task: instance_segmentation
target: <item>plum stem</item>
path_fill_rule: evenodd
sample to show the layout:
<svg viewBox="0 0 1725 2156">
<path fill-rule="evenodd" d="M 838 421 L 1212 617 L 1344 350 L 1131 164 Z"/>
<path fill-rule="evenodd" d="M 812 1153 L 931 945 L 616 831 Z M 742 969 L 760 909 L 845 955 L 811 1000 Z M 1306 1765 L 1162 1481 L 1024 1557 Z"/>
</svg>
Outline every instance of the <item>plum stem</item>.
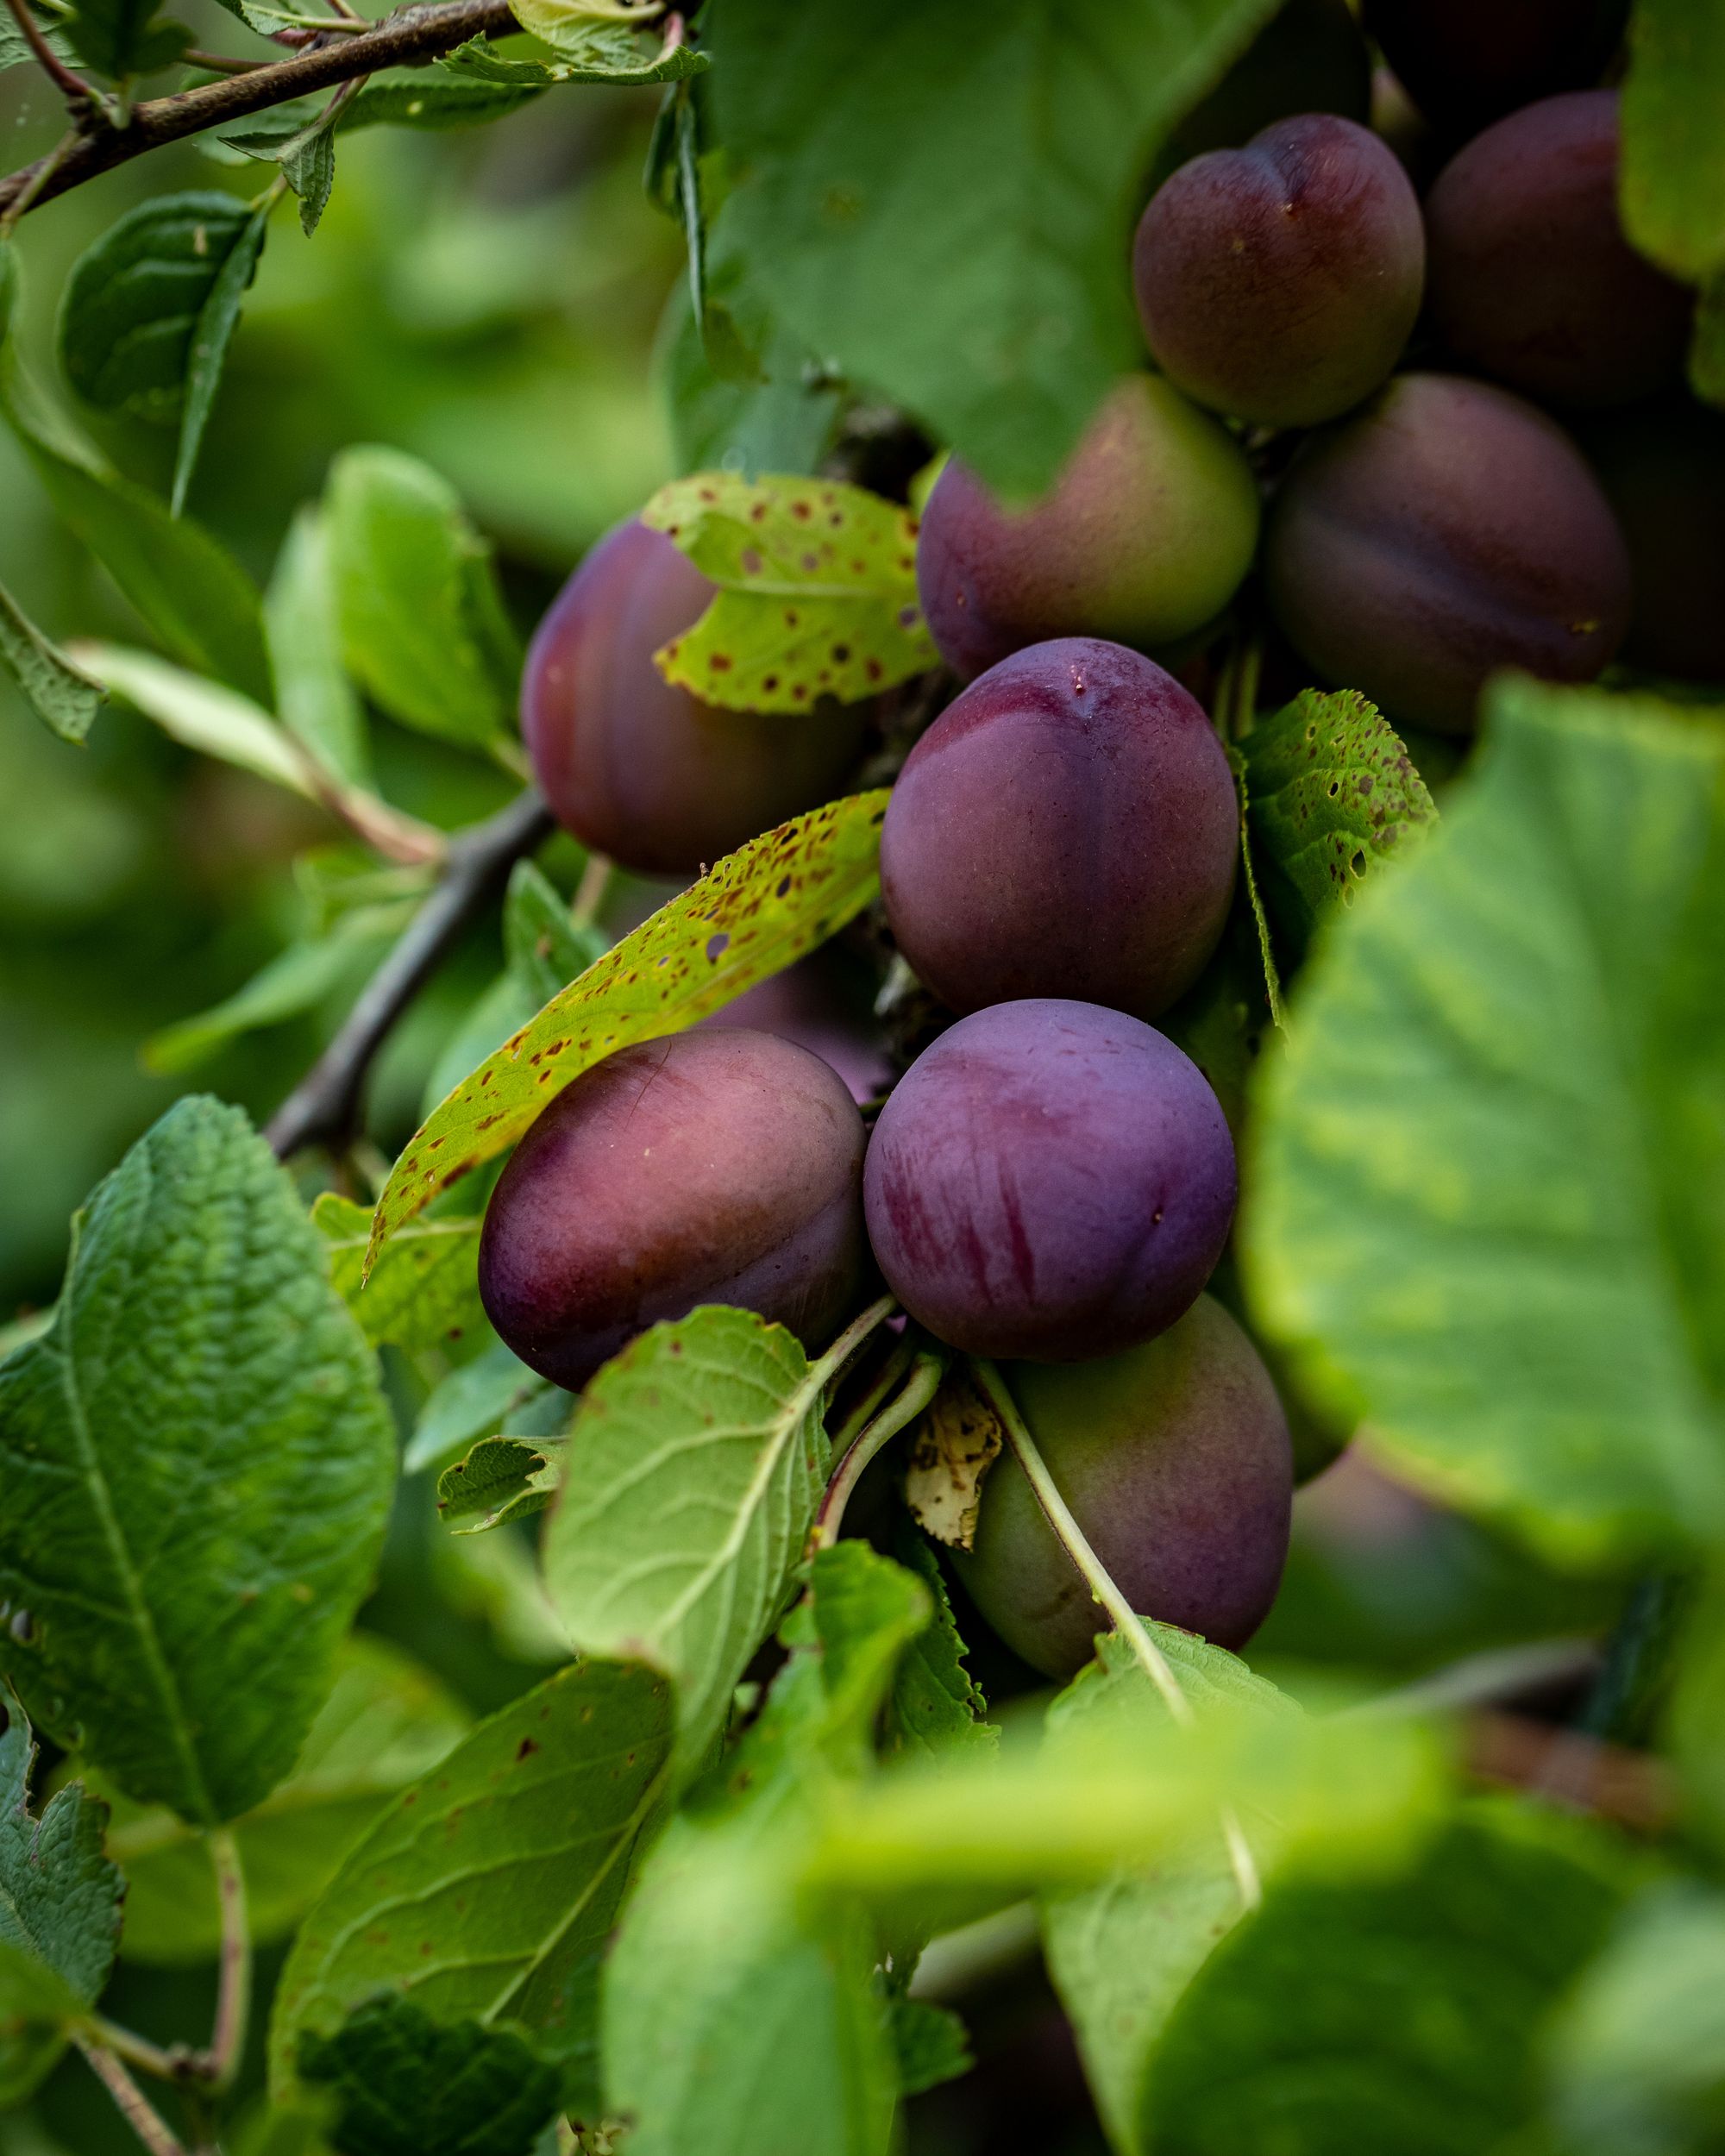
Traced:
<svg viewBox="0 0 1725 2156">
<path fill-rule="evenodd" d="M 837 1431 L 831 1433 L 832 1450 L 837 1455 L 844 1452 L 864 1426 L 871 1421 L 908 1370 L 915 1350 L 909 1339 L 900 1338 L 895 1342 L 864 1393 Z"/>
<path fill-rule="evenodd" d="M 90 2066 L 108 2090 L 116 2105 L 151 2156 L 185 2156 L 185 2149 L 113 2052 L 84 2034 L 73 2038 Z"/>
<path fill-rule="evenodd" d="M 211 2040 L 206 2059 L 207 2076 L 218 2090 L 229 2086 L 237 2072 L 243 2051 L 249 2010 L 253 1959 L 245 1879 L 236 1840 L 231 1831 L 222 1827 L 210 1833 L 208 1845 L 217 1886 L 221 1937 L 217 2002 Z"/>
<path fill-rule="evenodd" d="M 895 1299 L 888 1294 L 870 1304 L 838 1337 L 831 1348 L 811 1368 L 811 1376 L 818 1388 L 826 1388 L 842 1371 L 857 1349 L 870 1334 L 895 1313 L 899 1307 Z"/>
<path fill-rule="evenodd" d="M 931 1404 L 944 1376 L 946 1357 L 936 1350 L 917 1353 L 907 1380 L 887 1406 L 865 1424 L 844 1451 L 829 1481 L 817 1517 L 812 1546 L 816 1550 L 832 1547 L 838 1539 L 848 1500 L 867 1467 L 885 1445 Z"/>
<path fill-rule="evenodd" d="M 998 1368 L 990 1361 L 976 1358 L 972 1366 L 979 1387 L 1000 1420 L 1013 1452 L 1055 1535 L 1161 1696 L 1172 1721 L 1182 1729 L 1194 1727 L 1195 1714 L 1172 1668 L 1141 1618 L 1107 1572 L 1065 1501 Z M 1233 1808 L 1222 1808 L 1220 1823 L 1242 1900 L 1248 1910 L 1258 1907 L 1263 1895 L 1256 1864 Z"/>
</svg>

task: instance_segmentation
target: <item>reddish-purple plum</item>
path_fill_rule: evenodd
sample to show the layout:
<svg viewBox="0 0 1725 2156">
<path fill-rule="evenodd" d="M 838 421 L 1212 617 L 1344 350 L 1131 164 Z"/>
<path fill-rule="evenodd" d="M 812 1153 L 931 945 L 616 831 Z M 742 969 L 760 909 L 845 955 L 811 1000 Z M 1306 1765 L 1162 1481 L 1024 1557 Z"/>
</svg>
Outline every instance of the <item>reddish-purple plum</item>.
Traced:
<svg viewBox="0 0 1725 2156">
<path fill-rule="evenodd" d="M 1055 1482 L 1103 1565 L 1139 1615 L 1180 1626 L 1237 1651 L 1250 1639 L 1276 1598 L 1289 1545 L 1294 1470 L 1288 1426 L 1270 1376 L 1243 1330 L 1214 1298 L 1202 1294 L 1173 1327 L 1145 1346 L 1096 1361 L 1065 1365 L 1007 1364 L 1001 1373 Z M 972 1553 L 957 1559 L 959 1574 L 982 1614 L 1019 1658 L 1053 1679 L 1070 1677 L 1092 1657 L 1094 1637 L 1109 1623 L 1054 1533 L 1015 1457 L 1004 1452 L 987 1472 Z"/>
<path fill-rule="evenodd" d="M 834 707 L 789 717 L 740 713 L 711 706 L 662 678 L 653 655 L 695 623 L 716 589 L 668 536 L 633 519 L 615 529 L 593 548 L 547 614 L 530 646 L 521 690 L 523 733 L 539 783 L 558 818 L 584 843 L 640 874 L 687 875 L 840 790 L 863 736 L 865 706 Z"/>
<path fill-rule="evenodd" d="M 1582 438 L 1626 539 L 1634 574 L 1634 607 L 1622 654 L 1625 661 L 1659 674 L 1693 681 L 1725 682 L 1725 416 L 1684 401 L 1672 400 L 1602 417 L 1590 425 Z"/>
<path fill-rule="evenodd" d="M 1289 471 L 1270 523 L 1264 576 L 1273 613 L 1293 645 L 1326 682 L 1361 691 L 1395 720 L 1438 731 L 1464 733 L 1474 727 L 1478 689 L 1496 668 L 1515 666 L 1557 682 L 1592 680 L 1617 651 L 1629 617 L 1631 573 L 1623 542 L 1600 486 L 1567 434 L 1528 403 L 1490 385 L 1432 373 L 1399 376 L 1363 412 L 1308 441 Z"/>
<path fill-rule="evenodd" d="M 1690 331 L 1692 297 L 1634 251 L 1622 234 L 1617 210 L 1618 97 L 1602 89 L 1548 98 L 1501 120 L 1461 149 L 1440 172 L 1426 201 L 1429 244 L 1429 304 L 1432 323 L 1456 360 L 1531 397 L 1576 408 L 1596 408 L 1637 400 L 1679 380 Z"/>
<path fill-rule="evenodd" d="M 1452 135 L 1470 132 L 1533 100 L 1596 83 L 1622 34 L 1630 0 L 1364 0 L 1364 23 L 1412 100 L 1430 121 Z"/>
<path fill-rule="evenodd" d="M 1250 567 L 1259 527 L 1259 498 L 1251 468 L 1230 435 L 1166 381 L 1146 374 L 1126 379 L 1101 407 L 1049 495 L 1023 510 L 1004 507 L 969 468 L 954 459 L 944 467 L 925 507 L 917 550 L 917 581 L 927 624 L 944 660 L 961 677 L 970 679 L 1022 647 L 1057 636 L 1098 636 L 1141 648 L 1165 645 L 1202 626 L 1226 606 Z"/>
<path fill-rule="evenodd" d="M 841 1079 L 820 1057 L 773 1035 L 742 1029 L 702 1028 L 622 1049 L 582 1074 L 552 1100 L 523 1138 L 491 1198 L 479 1251 L 480 1297 L 496 1332 L 524 1362 L 555 1382 L 575 1389 L 642 1330 L 706 1303 L 733 1303 L 786 1326 L 812 1349 L 825 1344 L 848 1311 L 866 1274 L 867 1257 L 860 1200 L 864 1131 L 858 1109 Z"/>
<path fill-rule="evenodd" d="M 969 685 L 919 741 L 892 792 L 881 836 L 881 877 L 887 917 L 900 950 L 921 981 L 951 1008 L 963 1012 L 1009 1000 L 1058 993 L 1152 1017 L 1172 1003 L 1200 973 L 1226 921 L 1239 850 L 1239 806 L 1226 755 L 1201 705 L 1157 664 L 1118 644 L 1073 637 L 1035 645 L 1003 661 Z"/>
<path fill-rule="evenodd" d="M 997 1005 L 962 1019 L 925 1051 L 887 1101 L 870 1138 L 863 1181 L 869 1234 L 882 1275 L 907 1312 L 940 1340 L 975 1354 L 1059 1362 L 1113 1353 L 1154 1338 L 1189 1307 L 1213 1270 L 1227 1237 L 1237 1190 L 1233 1146 L 1221 1108 L 1195 1066 L 1170 1042 L 1139 1020 L 1086 1002 L 1047 999 Z"/>
<path fill-rule="evenodd" d="M 1201 403 L 1240 418 L 1278 427 L 1313 425 L 1357 405 L 1389 374 L 1414 326 L 1421 302 L 1426 246 L 1419 205 L 1405 170 L 1384 141 L 1349 119 L 1310 113 L 1276 122 L 1240 149 L 1217 149 L 1180 167 L 1154 194 L 1137 229 L 1132 271 L 1140 317 L 1151 353 L 1171 381 Z"/>
</svg>

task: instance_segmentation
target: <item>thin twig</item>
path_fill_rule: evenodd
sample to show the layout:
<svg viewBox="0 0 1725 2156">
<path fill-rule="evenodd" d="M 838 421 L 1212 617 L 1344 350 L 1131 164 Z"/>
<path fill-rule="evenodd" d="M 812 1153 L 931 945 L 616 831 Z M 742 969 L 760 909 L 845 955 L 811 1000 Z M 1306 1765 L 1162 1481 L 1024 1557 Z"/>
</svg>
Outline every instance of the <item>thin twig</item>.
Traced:
<svg viewBox="0 0 1725 2156">
<path fill-rule="evenodd" d="M 32 54 L 63 94 L 74 112 L 80 115 L 95 101 L 93 90 L 54 53 L 27 0 L 8 0 L 8 5 Z"/>
<path fill-rule="evenodd" d="M 444 0 L 444 4 L 409 6 L 380 24 L 342 35 L 353 28 L 333 16 L 316 27 L 328 40 L 291 59 L 136 105 L 123 128 L 108 124 L 91 110 L 73 147 L 49 172 L 41 160 L 0 181 L 0 216 L 27 193 L 33 207 L 153 149 L 381 69 L 436 58 L 474 38 L 507 34 L 519 28 L 505 0 Z M 25 1 L 7 0 L 16 11 Z"/>
<path fill-rule="evenodd" d="M 926 1408 L 938 1391 L 945 1370 L 946 1357 L 933 1351 L 918 1354 L 909 1376 L 900 1393 L 852 1439 L 830 1478 L 815 1521 L 811 1546 L 816 1550 L 831 1548 L 838 1539 L 846 1505 L 864 1470 L 883 1446 Z"/>
<path fill-rule="evenodd" d="M 186 2156 L 183 2147 L 143 2094 L 117 2057 L 110 2050 L 81 2034 L 73 2040 L 151 2156 Z"/>
<path fill-rule="evenodd" d="M 589 854 L 570 906 L 570 925 L 582 930 L 593 926 L 609 892 L 615 867 L 609 856 L 594 851 Z"/>
<path fill-rule="evenodd" d="M 176 2083 L 183 2078 L 187 2053 L 182 2047 L 168 2048 L 155 2044 L 132 2031 L 93 2014 L 85 2026 L 96 2044 L 157 2078 Z"/>
<path fill-rule="evenodd" d="M 218 1891 L 221 1940 L 216 2009 L 206 2068 L 207 2077 L 219 2090 L 231 2085 L 242 2057 L 250 2004 L 253 1955 L 244 1875 L 235 1838 L 230 1830 L 221 1828 L 210 1833 L 208 1845 Z"/>
<path fill-rule="evenodd" d="M 265 1135 L 280 1158 L 311 1144 L 344 1144 L 353 1132 L 365 1079 L 373 1060 L 401 1015 L 470 922 L 502 888 L 514 862 L 536 847 L 552 828 L 550 812 L 536 792 L 530 789 L 494 818 L 451 840 L 442 879 L 368 984 L 323 1056 L 272 1118 Z"/>
<path fill-rule="evenodd" d="M 1144 1622 L 1107 1572 L 1062 1495 L 1016 1403 L 993 1362 L 978 1359 L 972 1364 L 978 1384 L 1000 1419 L 1013 1451 L 1057 1539 L 1163 1698 L 1171 1720 L 1179 1727 L 1190 1728 L 1195 1721 L 1194 1712 L 1173 1670 Z M 1248 1910 L 1260 1905 L 1262 1890 L 1256 1864 L 1233 1807 L 1223 1807 L 1220 1819 L 1241 1898 Z"/>
</svg>

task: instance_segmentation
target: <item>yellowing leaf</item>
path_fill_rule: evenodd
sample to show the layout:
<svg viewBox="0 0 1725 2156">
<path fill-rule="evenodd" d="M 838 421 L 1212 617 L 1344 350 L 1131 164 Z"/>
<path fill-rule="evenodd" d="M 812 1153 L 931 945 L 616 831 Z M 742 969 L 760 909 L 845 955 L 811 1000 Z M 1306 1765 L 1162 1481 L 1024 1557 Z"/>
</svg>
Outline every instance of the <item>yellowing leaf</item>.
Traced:
<svg viewBox="0 0 1725 2156">
<path fill-rule="evenodd" d="M 968 1551 L 973 1547 L 983 1478 L 1004 1443 L 1004 1430 L 994 1409 L 971 1382 L 967 1369 L 960 1367 L 950 1373 L 913 1433 L 908 1451 L 905 1497 L 911 1513 L 927 1532 L 946 1545 Z"/>
<path fill-rule="evenodd" d="M 751 480 L 724 473 L 703 473 L 668 485 L 643 510 L 643 521 L 666 533 L 720 590 L 699 622 L 655 655 L 666 679 L 724 708 L 789 713 L 808 711 L 824 697 L 856 701 L 930 668 L 938 660 L 919 605 L 914 573 L 917 523 L 909 511 L 856 486 L 800 477 L 770 476 Z"/>
<path fill-rule="evenodd" d="M 623 1046 L 684 1029 L 818 945 L 872 901 L 878 887 L 879 834 L 888 793 L 878 789 L 826 805 L 763 835 L 726 858 L 607 952 L 459 1085 L 433 1112 L 398 1159 L 376 1210 L 367 1272 L 386 1238 L 450 1183 L 513 1144 L 564 1084 Z"/>
</svg>

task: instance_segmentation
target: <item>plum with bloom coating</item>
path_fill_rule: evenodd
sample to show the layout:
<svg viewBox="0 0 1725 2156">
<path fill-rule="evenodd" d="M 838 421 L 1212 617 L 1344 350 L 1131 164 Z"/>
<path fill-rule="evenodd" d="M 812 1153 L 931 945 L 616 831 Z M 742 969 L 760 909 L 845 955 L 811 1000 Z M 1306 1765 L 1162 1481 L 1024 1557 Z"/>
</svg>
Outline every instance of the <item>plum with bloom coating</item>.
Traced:
<svg viewBox="0 0 1725 2156">
<path fill-rule="evenodd" d="M 1237 1189 L 1233 1144 L 1220 1106 L 1200 1071 L 1173 1044 L 1139 1020 L 1091 1004 L 1049 998 L 996 1005 L 957 1022 L 921 1056 L 885 1104 L 870 1139 L 863 1178 L 868 1231 L 881 1273 L 908 1313 L 941 1340 L 972 1353 L 1060 1362 L 1113 1353 L 1155 1337 L 1188 1309 L 1213 1270 L 1228 1234 Z"/>
<path fill-rule="evenodd" d="M 480 1297 L 496 1332 L 524 1362 L 555 1382 L 575 1389 L 641 1331 L 706 1303 L 733 1303 L 784 1325 L 813 1350 L 827 1343 L 850 1307 L 865 1275 L 867 1257 L 859 1194 L 865 1135 L 858 1109 L 841 1079 L 818 1056 L 775 1036 L 740 1028 L 702 1028 L 622 1049 L 582 1074 L 554 1099 L 523 1138 L 492 1196 L 480 1241 Z"/>
<path fill-rule="evenodd" d="M 1147 1344 L 1115 1357 L 1073 1365 L 1007 1364 L 1001 1373 L 1061 1494 L 1103 1565 L 1138 1614 L 1195 1632 L 1233 1651 L 1242 1647 L 1268 1613 L 1279 1585 L 1289 1539 L 1293 1466 L 1288 1427 L 1274 1385 L 1250 1339 L 1218 1301 L 1203 1294 L 1173 1327 Z M 987 1621 L 1019 1657 L 1048 1677 L 1064 1680 L 1091 1658 L 1093 1639 L 1107 1623 L 1050 1525 L 1017 1461 L 1007 1451 L 987 1472 L 973 1551 L 957 1559 L 959 1575 Z"/>
<path fill-rule="evenodd" d="M 559 820 L 585 843 L 642 874 L 692 875 L 765 830 L 837 794 L 858 750 L 867 719 L 863 705 L 777 716 L 720 710 L 663 680 L 653 655 L 695 624 L 717 588 L 666 536 L 630 519 L 595 545 L 549 609 L 532 642 L 522 681 L 522 732 L 539 783 Z"/>
<path fill-rule="evenodd" d="M 1169 1006 L 1200 973 L 1226 925 L 1239 849 L 1239 806 L 1226 756 L 1202 707 L 1161 667 L 1119 644 L 1074 637 L 1030 647 L 989 669 L 956 699 L 916 744 L 891 795 L 882 830 L 881 870 L 885 909 L 898 946 L 921 981 L 956 1011 L 1050 993 L 1108 1005 L 1151 1018 Z"/>
<path fill-rule="evenodd" d="M 1095 417 L 1049 494 L 1020 510 L 1005 507 L 970 469 L 954 459 L 944 467 L 925 508 L 917 548 L 917 583 L 928 627 L 944 661 L 964 680 L 973 678 L 1016 650 L 1045 639 L 1078 635 L 1110 638 L 1141 649 L 1169 644 L 1201 627 L 1226 605 L 1250 567 L 1259 526 L 1259 496 L 1249 464 L 1228 433 L 1163 379 L 1136 374 L 1120 384 Z"/>
</svg>

